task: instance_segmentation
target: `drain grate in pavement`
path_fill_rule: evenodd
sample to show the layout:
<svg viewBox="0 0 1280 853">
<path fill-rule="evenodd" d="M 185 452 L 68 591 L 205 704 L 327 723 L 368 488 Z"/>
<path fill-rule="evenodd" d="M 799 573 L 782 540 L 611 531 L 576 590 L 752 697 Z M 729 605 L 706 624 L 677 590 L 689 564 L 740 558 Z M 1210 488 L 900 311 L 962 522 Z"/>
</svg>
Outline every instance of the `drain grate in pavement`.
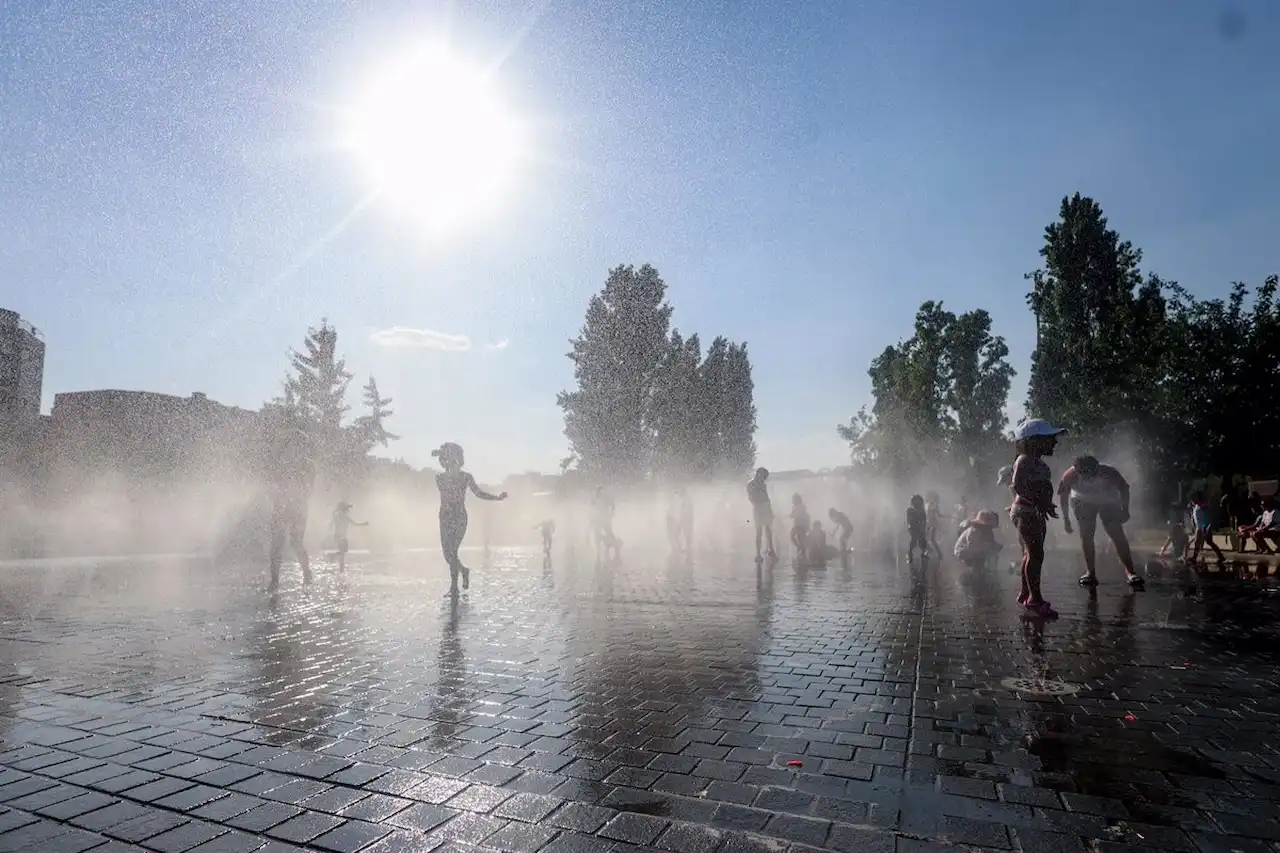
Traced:
<svg viewBox="0 0 1280 853">
<path fill-rule="evenodd" d="M 1058 680 L 1049 680 L 1030 678 L 1006 678 L 1001 681 L 1003 687 L 1021 694 L 1047 696 L 1059 696 L 1075 694 L 1081 689 L 1080 685 Z"/>
</svg>

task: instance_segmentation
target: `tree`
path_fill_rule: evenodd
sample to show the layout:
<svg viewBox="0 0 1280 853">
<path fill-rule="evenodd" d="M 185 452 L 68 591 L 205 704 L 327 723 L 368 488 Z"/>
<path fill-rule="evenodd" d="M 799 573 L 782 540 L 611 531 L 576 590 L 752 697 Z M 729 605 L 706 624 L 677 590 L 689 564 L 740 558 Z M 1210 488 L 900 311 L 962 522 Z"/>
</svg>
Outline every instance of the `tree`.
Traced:
<svg viewBox="0 0 1280 853">
<path fill-rule="evenodd" d="M 708 453 L 707 428 L 703 408 L 704 389 L 700 380 L 701 346 L 696 333 L 685 340 L 678 330 L 673 330 L 655 383 L 651 425 L 654 431 L 654 447 L 653 470 L 669 478 L 701 477 L 709 473 L 715 458 Z"/>
<path fill-rule="evenodd" d="M 880 470 L 898 479 L 925 466 L 927 460 L 937 458 L 942 442 L 942 413 L 938 379 L 940 371 L 940 355 L 932 341 L 921 342 L 918 335 L 912 339 L 886 348 L 871 364 L 867 374 L 871 377 L 873 401 L 869 427 L 861 436 L 861 445 Z"/>
<path fill-rule="evenodd" d="M 367 413 L 357 418 L 353 426 L 367 452 L 375 447 L 386 447 L 390 441 L 397 440 L 398 436 L 386 430 L 385 421 L 395 413 L 389 408 L 393 400 L 380 395 L 375 378 L 371 375 L 362 390 L 362 399 Z"/>
<path fill-rule="evenodd" d="M 1014 369 L 1007 363 L 1008 349 L 1003 339 L 992 335 L 990 316 L 981 309 L 957 316 L 934 301 L 923 302 L 916 316 L 914 336 L 883 351 L 870 365 L 873 401 L 870 411 L 863 407 L 847 424 L 837 426 L 837 433 L 849 443 L 853 463 L 871 467 L 897 478 L 904 478 L 948 459 L 966 472 L 989 457 L 1002 440 L 1001 432 L 1005 424 L 1004 409 Z"/>
<path fill-rule="evenodd" d="M 346 370 L 345 361 L 337 356 L 337 332 L 325 319 L 319 328 L 311 327 L 304 342 L 304 354 L 291 350 L 290 357 L 293 374 L 287 377 L 285 385 L 285 398 L 293 400 L 298 412 L 319 429 L 321 435 L 335 435 L 341 426 L 343 417 L 349 410 L 346 400 L 347 389 L 353 374 Z"/>
<path fill-rule="evenodd" d="M 674 479 L 708 479 L 718 476 L 740 476 L 755 465 L 756 410 L 753 399 L 754 385 L 746 344 L 733 343 L 721 335 L 714 339 L 704 359 L 700 357 L 700 346 L 696 334 L 685 341 L 678 332 L 673 332 L 658 391 L 655 471 Z"/>
<path fill-rule="evenodd" d="M 754 384 L 750 360 L 746 343 L 729 343 L 727 347 L 724 374 L 717 393 L 717 427 L 720 451 L 717 460 L 717 473 L 724 475 L 740 475 L 755 467 L 757 448 L 754 437 L 757 426 L 757 410 L 754 404 Z"/>
<path fill-rule="evenodd" d="M 725 456 L 725 445 L 722 433 L 722 422 L 728 401 L 726 397 L 729 379 L 729 351 L 731 344 L 725 336 L 718 336 L 713 339 L 697 372 L 698 395 L 694 404 L 693 415 L 702 428 L 699 433 L 698 455 L 706 461 L 701 468 L 705 474 L 717 474 L 722 467 Z"/>
<path fill-rule="evenodd" d="M 583 326 L 568 356 L 573 361 L 577 389 L 560 393 L 556 401 L 565 413 L 565 433 L 582 470 L 589 476 L 626 482 L 643 478 L 650 469 L 653 449 L 654 391 L 669 345 L 668 334 L 672 309 L 664 300 L 666 286 L 655 268 L 646 264 L 637 270 L 629 264 L 612 269 L 601 292 L 591 298 Z"/>
<path fill-rule="evenodd" d="M 995 454 L 1008 452 L 1002 431 L 1006 424 L 1005 408 L 1014 371 L 1007 361 L 1009 350 L 1003 338 L 991 335 L 991 317 L 985 310 L 975 310 L 955 317 L 944 332 L 944 407 L 951 415 L 950 445 L 953 458 L 971 474 L 988 469 Z"/>
<path fill-rule="evenodd" d="M 848 424 L 841 424 L 836 427 L 838 435 L 849 444 L 851 462 L 859 468 L 878 469 L 880 458 L 877 445 L 878 435 L 874 416 L 863 406 L 851 417 Z"/>
<path fill-rule="evenodd" d="M 1234 283 L 1226 299 L 1197 300 L 1176 282 L 1166 285 L 1169 296 L 1167 340 L 1160 384 L 1159 415 L 1165 428 L 1158 463 L 1167 480 L 1197 478 L 1212 473 L 1226 475 L 1271 473 L 1280 470 L 1280 443 L 1271 427 L 1275 409 L 1268 391 L 1280 386 L 1280 305 L 1275 301 L 1280 278 L 1273 275 L 1255 290 L 1252 307 L 1247 304 L 1250 289 L 1243 283 Z"/>
<path fill-rule="evenodd" d="M 309 328 L 302 352 L 290 350 L 291 373 L 285 379 L 282 409 L 289 418 L 303 427 L 311 437 L 314 449 L 314 462 L 334 476 L 345 477 L 350 474 L 357 445 L 351 435 L 344 431 L 342 421 L 349 408 L 346 402 L 346 394 L 352 375 L 345 367 L 345 361 L 337 355 L 338 332 L 324 319 L 320 326 Z"/>
<path fill-rule="evenodd" d="M 1052 419 L 1078 434 L 1091 437 L 1108 436 L 1119 427 L 1150 426 L 1146 415 L 1152 410 L 1162 342 L 1165 309 L 1161 281 L 1153 277 L 1144 282 L 1139 269 L 1141 253 L 1111 229 L 1098 203 L 1077 193 L 1061 202 L 1059 220 L 1047 225 L 1041 253 L 1045 265 L 1027 276 L 1034 283 L 1027 298 L 1037 322 L 1037 345 L 1033 354 L 1027 407 L 1032 415 Z"/>
</svg>

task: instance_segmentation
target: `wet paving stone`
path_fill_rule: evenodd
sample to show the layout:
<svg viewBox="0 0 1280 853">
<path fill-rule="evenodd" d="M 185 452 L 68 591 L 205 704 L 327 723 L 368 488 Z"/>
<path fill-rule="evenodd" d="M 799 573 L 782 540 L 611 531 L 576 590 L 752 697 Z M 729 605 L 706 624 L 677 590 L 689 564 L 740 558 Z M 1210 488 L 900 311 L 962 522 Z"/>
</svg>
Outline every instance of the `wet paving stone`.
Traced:
<svg viewBox="0 0 1280 853">
<path fill-rule="evenodd" d="M 314 588 L 290 586 L 268 599 L 255 571 L 180 562 L 10 564 L 0 586 L 0 850 L 392 853 L 396 851 L 688 851 L 694 853 L 841 851 L 1280 851 L 1280 597 L 1272 581 L 1159 573 L 1137 594 L 1118 582 L 1080 590 L 1074 556 L 1056 553 L 1046 566 L 1047 590 L 1062 618 L 1048 624 L 1018 618 L 1015 579 L 1001 566 L 982 576 L 946 563 L 915 575 L 885 559 L 859 556 L 849 568 L 755 570 L 747 555 L 708 551 L 680 570 L 638 551 L 613 571 L 566 563 L 544 570 L 540 554 L 505 548 L 476 561 L 473 590 L 455 605 L 440 595 L 447 577 L 434 555 L 353 562 L 342 579 L 322 562 Z"/>
</svg>

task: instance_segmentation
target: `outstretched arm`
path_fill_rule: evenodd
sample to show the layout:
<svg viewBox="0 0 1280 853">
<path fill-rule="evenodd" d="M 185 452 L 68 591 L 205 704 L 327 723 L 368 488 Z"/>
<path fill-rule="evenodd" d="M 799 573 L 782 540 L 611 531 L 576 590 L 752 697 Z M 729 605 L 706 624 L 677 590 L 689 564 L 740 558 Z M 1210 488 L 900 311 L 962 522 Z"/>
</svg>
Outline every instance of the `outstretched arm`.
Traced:
<svg viewBox="0 0 1280 853">
<path fill-rule="evenodd" d="M 1070 467 L 1064 473 L 1060 480 L 1057 491 L 1057 495 L 1060 502 L 1066 503 L 1070 494 L 1076 483 L 1078 476 L 1074 468 Z"/>
<path fill-rule="evenodd" d="M 1078 477 L 1074 467 L 1070 467 L 1063 475 L 1058 486 L 1058 500 L 1063 509 L 1064 528 L 1067 534 L 1072 534 L 1070 494 Z"/>
<path fill-rule="evenodd" d="M 468 486 L 474 495 L 482 500 L 493 501 L 505 500 L 508 497 L 506 492 L 496 495 L 487 492 L 480 488 L 472 475 L 468 474 Z"/>
</svg>

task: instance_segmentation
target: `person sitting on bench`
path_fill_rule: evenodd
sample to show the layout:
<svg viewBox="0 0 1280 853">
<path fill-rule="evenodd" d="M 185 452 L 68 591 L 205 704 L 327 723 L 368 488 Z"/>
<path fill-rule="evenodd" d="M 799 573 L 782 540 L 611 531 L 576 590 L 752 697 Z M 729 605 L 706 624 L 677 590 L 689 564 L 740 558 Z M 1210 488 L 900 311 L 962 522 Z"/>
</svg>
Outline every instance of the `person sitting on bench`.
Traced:
<svg viewBox="0 0 1280 853">
<path fill-rule="evenodd" d="M 1261 514 L 1256 520 L 1254 524 L 1241 527 L 1239 533 L 1242 539 L 1253 539 L 1261 554 L 1276 554 L 1275 546 L 1280 546 L 1280 517 L 1277 517 L 1277 499 L 1272 497 L 1264 500 L 1263 504 L 1264 508 Z"/>
</svg>

